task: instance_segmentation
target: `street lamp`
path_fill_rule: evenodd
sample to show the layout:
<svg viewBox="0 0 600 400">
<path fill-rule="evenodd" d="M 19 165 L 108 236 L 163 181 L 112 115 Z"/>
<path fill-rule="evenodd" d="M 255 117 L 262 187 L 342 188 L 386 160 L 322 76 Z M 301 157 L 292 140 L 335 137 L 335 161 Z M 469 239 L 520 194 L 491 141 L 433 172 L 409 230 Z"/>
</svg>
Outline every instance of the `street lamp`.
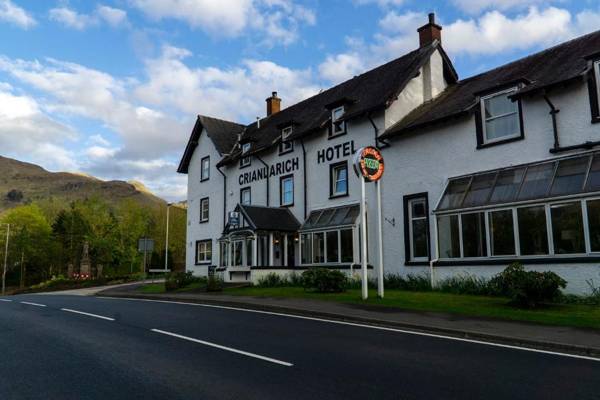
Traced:
<svg viewBox="0 0 600 400">
<path fill-rule="evenodd" d="M 6 239 L 5 249 L 4 260 L 4 266 L 2 276 L 2 295 L 5 295 L 5 285 L 7 268 L 8 256 L 9 241 L 10 231 L 10 224 L 6 223 L 7 230 Z"/>
<path fill-rule="evenodd" d="M 170 208 L 172 205 L 172 203 L 167 203 L 167 208 L 166 229 L 165 250 L 165 273 L 168 269 L 168 253 L 169 233 L 169 218 Z"/>
</svg>

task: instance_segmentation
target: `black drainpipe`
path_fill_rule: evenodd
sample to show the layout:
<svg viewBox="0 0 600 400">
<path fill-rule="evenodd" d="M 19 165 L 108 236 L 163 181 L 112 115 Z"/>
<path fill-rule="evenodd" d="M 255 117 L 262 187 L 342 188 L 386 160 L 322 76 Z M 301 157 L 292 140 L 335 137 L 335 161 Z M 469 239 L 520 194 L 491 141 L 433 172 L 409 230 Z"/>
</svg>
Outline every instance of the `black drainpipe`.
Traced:
<svg viewBox="0 0 600 400">
<path fill-rule="evenodd" d="M 550 108 L 551 111 L 548 113 L 551 115 L 553 128 L 554 141 L 554 145 L 552 150 L 550 151 L 556 151 L 560 149 L 557 122 L 557 115 L 560 111 L 561 110 L 557 109 L 546 94 L 545 93 L 543 97 L 546 102 Z"/>
<path fill-rule="evenodd" d="M 304 220 L 306 220 L 307 216 L 307 177 L 306 156 L 306 152 L 304 142 L 304 141 L 301 137 L 300 141 L 302 149 L 303 161 L 303 173 L 304 177 L 303 181 L 304 189 L 303 187 L 304 207 Z"/>
<path fill-rule="evenodd" d="M 371 124 L 374 130 L 374 143 L 375 147 L 382 148 L 389 147 L 390 145 L 389 143 L 379 138 L 379 129 L 374 122 L 372 118 L 370 113 L 366 115 Z"/>
<path fill-rule="evenodd" d="M 222 168 L 217 166 L 217 168 L 218 172 L 222 175 L 224 180 L 223 199 L 223 228 L 224 230 L 226 226 L 227 216 L 226 218 L 227 210 L 227 178 L 225 174 L 221 169 Z"/>
<path fill-rule="evenodd" d="M 270 201 L 270 192 L 269 185 L 270 187 L 269 176 L 269 171 L 270 173 L 269 167 L 270 169 L 269 165 L 264 162 L 260 156 L 256 155 L 255 155 L 258 160 L 267 168 L 266 181 L 266 206 L 269 207 Z"/>
</svg>

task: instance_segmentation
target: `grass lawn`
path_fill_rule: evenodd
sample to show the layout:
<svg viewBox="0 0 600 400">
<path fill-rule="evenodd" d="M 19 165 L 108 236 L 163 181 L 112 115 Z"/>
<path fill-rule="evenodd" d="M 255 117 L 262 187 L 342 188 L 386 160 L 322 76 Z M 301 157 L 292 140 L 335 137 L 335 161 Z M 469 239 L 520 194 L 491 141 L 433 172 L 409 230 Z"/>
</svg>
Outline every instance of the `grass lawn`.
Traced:
<svg viewBox="0 0 600 400">
<path fill-rule="evenodd" d="M 456 313 L 473 316 L 505 319 L 566 326 L 585 327 L 600 329 L 600 307 L 583 305 L 554 305 L 543 308 L 532 310 L 517 309 L 507 305 L 508 300 L 504 298 L 462 295 L 434 292 L 417 292 L 393 290 L 387 290 L 384 299 L 377 298 L 375 290 L 371 290 L 367 302 L 361 299 L 360 289 L 349 290 L 345 293 L 327 294 L 305 292 L 303 288 L 293 287 L 263 288 L 257 287 L 227 288 L 224 294 L 244 296 L 282 297 L 314 299 L 359 304 L 366 304 L 384 307 L 394 307 L 409 310 Z"/>
<path fill-rule="evenodd" d="M 142 293 L 149 294 L 155 294 L 166 293 L 164 282 L 162 283 L 154 283 L 141 286 L 138 290 Z M 206 284 L 201 282 L 197 282 L 190 285 L 184 288 L 173 291 L 173 293 L 182 292 L 186 292 L 196 290 L 203 288 Z"/>
</svg>

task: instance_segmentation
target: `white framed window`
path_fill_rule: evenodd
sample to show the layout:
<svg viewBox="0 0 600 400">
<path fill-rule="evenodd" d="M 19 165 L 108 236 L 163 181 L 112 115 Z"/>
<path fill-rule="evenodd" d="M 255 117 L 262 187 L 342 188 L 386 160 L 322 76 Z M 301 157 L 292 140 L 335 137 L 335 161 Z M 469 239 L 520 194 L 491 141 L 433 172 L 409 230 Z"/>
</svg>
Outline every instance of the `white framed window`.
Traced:
<svg viewBox="0 0 600 400">
<path fill-rule="evenodd" d="M 294 183 L 293 176 L 285 176 L 280 179 L 280 206 L 292 206 L 294 203 Z"/>
<path fill-rule="evenodd" d="M 200 223 L 204 223 L 209 221 L 209 198 L 204 198 L 200 200 Z"/>
<path fill-rule="evenodd" d="M 210 177 L 210 157 L 208 156 L 201 159 L 201 181 L 205 181 L 209 179 Z"/>
<path fill-rule="evenodd" d="M 427 213 L 427 198 L 423 196 L 407 200 L 406 207 L 408 230 L 408 242 L 409 260 L 414 262 L 429 261 L 429 246 L 428 227 L 429 221 Z"/>
<path fill-rule="evenodd" d="M 292 126 L 290 126 L 283 129 L 282 128 L 281 139 L 280 148 L 279 150 L 280 154 L 281 154 L 293 151 L 293 141 L 288 139 L 292 133 L 293 130 Z"/>
<path fill-rule="evenodd" d="M 343 105 L 339 107 L 335 108 L 331 111 L 331 116 L 332 124 L 331 129 L 330 136 L 337 136 L 346 133 L 346 122 L 340 119 L 343 117 L 345 109 Z"/>
<path fill-rule="evenodd" d="M 311 233 L 300 233 L 300 260 L 302 265 L 319 264 L 346 264 L 354 262 L 354 236 L 353 229 L 349 227 L 345 228 L 333 229 Z"/>
<path fill-rule="evenodd" d="M 344 196 L 348 194 L 348 168 L 347 163 L 348 162 L 344 161 L 339 163 L 333 164 L 330 165 L 330 197 L 335 197 Z"/>
<path fill-rule="evenodd" d="M 196 243 L 196 264 L 204 264 L 212 262 L 212 240 L 203 240 Z"/>
<path fill-rule="evenodd" d="M 243 156 L 240 160 L 240 167 L 245 167 L 250 165 L 251 161 L 250 156 Z M 251 147 L 251 143 L 244 143 L 241 148 L 242 148 L 242 155 L 246 154 L 250 151 Z"/>
<path fill-rule="evenodd" d="M 242 188 L 240 192 L 240 204 L 245 205 L 251 205 L 251 188 L 249 187 L 245 187 L 247 188 Z"/>
<path fill-rule="evenodd" d="M 482 144 L 488 144 L 522 136 L 521 135 L 521 119 L 518 101 L 513 101 L 508 97 L 517 90 L 517 86 L 513 88 L 489 95 L 485 96 L 481 98 L 482 132 Z"/>
</svg>

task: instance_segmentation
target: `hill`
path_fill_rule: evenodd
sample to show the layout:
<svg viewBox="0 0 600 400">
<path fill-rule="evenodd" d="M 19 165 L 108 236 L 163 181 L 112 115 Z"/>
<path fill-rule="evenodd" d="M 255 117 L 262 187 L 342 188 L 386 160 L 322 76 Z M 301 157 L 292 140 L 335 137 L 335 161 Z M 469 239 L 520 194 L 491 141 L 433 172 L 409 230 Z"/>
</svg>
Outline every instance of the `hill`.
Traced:
<svg viewBox="0 0 600 400">
<path fill-rule="evenodd" d="M 0 156 L 0 213 L 10 208 L 27 203 L 52 199 L 68 203 L 74 200 L 79 200 L 94 197 L 98 197 L 112 204 L 116 204 L 126 199 L 133 199 L 141 205 L 156 208 L 163 206 L 167 203 L 153 194 L 139 182 L 130 183 L 122 181 L 103 181 L 85 174 L 61 172 L 54 173 L 46 170 L 39 166 Z"/>
</svg>

